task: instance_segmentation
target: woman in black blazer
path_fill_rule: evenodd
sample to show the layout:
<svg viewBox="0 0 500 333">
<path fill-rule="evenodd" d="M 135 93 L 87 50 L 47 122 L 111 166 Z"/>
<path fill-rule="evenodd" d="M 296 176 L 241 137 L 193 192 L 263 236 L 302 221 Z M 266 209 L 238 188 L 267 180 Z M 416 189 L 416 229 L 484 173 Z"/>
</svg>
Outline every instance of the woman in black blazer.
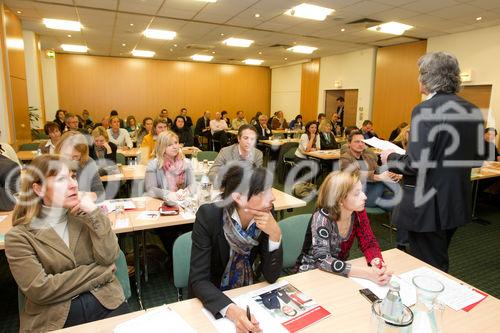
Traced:
<svg viewBox="0 0 500 333">
<path fill-rule="evenodd" d="M 327 150 L 336 149 L 340 148 L 338 143 L 336 142 L 335 137 L 332 131 L 332 125 L 330 121 L 325 119 L 319 124 L 320 140 L 320 146 L 322 150 Z"/>
<path fill-rule="evenodd" d="M 283 257 L 281 242 L 281 231 L 271 212 L 275 198 L 272 193 L 272 176 L 263 168 L 250 168 L 237 165 L 229 168 L 221 183 L 222 201 L 201 206 L 197 212 L 192 234 L 192 246 L 189 283 L 189 290 L 191 295 L 200 299 L 206 309 L 217 317 L 225 316 L 235 323 L 237 332 L 256 332 L 260 331 L 258 322 L 252 317 L 251 321 L 247 319 L 246 312 L 231 301 L 222 291 L 247 285 L 254 284 L 255 272 L 251 269 L 258 255 L 260 259 L 260 271 L 269 283 L 274 283 L 280 275 Z"/>
</svg>

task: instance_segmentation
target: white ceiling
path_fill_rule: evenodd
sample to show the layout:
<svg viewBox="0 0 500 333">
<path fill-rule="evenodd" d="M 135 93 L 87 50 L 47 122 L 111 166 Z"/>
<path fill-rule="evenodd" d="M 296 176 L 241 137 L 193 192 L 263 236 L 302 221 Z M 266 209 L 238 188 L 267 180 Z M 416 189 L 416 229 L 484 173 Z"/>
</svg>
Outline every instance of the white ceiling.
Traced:
<svg viewBox="0 0 500 333">
<path fill-rule="evenodd" d="M 239 63 L 246 58 L 265 59 L 264 66 L 272 66 L 314 57 L 320 57 L 347 52 L 373 46 L 384 46 L 413 41 L 430 37 L 500 25 L 500 0 L 494 0 L 314 0 L 218 0 L 215 4 L 194 0 L 3 0 L 21 18 L 24 29 L 34 31 L 40 35 L 43 48 L 62 52 L 60 44 L 86 44 L 89 48 L 89 54 L 95 55 L 128 57 L 133 49 L 154 50 L 157 59 L 186 60 L 194 53 L 213 54 L 216 63 Z M 365 24 L 347 24 L 362 17 L 383 21 L 395 21 L 416 26 L 400 37 L 368 31 Z M 337 11 L 324 21 L 314 21 L 282 15 L 286 10 L 303 2 L 333 8 Z M 42 23 L 43 17 L 80 21 L 85 28 L 80 32 L 67 32 L 47 29 Z M 150 40 L 141 35 L 146 28 L 172 30 L 178 32 L 174 41 Z M 223 45 L 221 41 L 229 37 L 236 37 L 256 40 L 250 48 L 236 48 Z M 295 54 L 276 44 L 289 46 L 300 44 L 317 47 L 317 51 L 310 55 Z M 482 21 L 475 21 L 478 16 L 482 17 Z M 256 13 L 260 14 L 260 18 L 254 18 Z"/>
</svg>

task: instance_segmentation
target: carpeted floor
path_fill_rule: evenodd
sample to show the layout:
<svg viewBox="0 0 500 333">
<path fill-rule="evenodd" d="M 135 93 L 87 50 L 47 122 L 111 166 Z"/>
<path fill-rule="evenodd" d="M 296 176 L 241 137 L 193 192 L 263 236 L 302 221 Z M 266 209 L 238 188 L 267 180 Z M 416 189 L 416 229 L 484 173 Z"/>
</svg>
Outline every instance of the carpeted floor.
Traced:
<svg viewBox="0 0 500 333">
<path fill-rule="evenodd" d="M 483 290 L 493 296 L 500 298 L 500 286 L 498 282 L 500 275 L 500 205 L 480 205 L 478 212 L 481 216 L 492 223 L 488 225 L 483 225 L 471 223 L 459 229 L 455 235 L 450 248 L 450 273 L 458 278 Z M 0 332 L 18 332 L 17 287 L 10 273 L 3 250 L 0 254 L 0 303 Z M 156 271 L 150 274 L 148 283 L 143 285 L 144 306 L 148 308 L 167 303 L 176 302 L 177 294 L 173 285 L 171 270 L 164 267 L 157 267 Z M 387 221 L 387 216 L 381 215 L 379 216 L 371 216 L 372 228 L 383 250 L 393 248 L 395 243 L 391 244 L 388 230 L 380 225 Z M 285 217 L 291 215 L 303 213 L 309 213 L 313 210 L 314 202 L 310 202 L 306 207 L 285 213 Z M 134 291 L 129 303 L 132 310 L 138 310 L 139 306 Z M 362 255 L 355 245 L 351 253 L 351 259 Z M 393 243 L 395 236 L 393 233 L 392 239 Z"/>
</svg>

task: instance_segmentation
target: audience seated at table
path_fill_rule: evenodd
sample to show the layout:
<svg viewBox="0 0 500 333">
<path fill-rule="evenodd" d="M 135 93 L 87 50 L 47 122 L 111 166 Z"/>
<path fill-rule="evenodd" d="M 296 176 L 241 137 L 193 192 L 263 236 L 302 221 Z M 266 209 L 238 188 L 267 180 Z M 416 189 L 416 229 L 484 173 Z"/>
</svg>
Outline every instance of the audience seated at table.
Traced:
<svg viewBox="0 0 500 333">
<path fill-rule="evenodd" d="M 326 150 L 337 149 L 339 148 L 339 144 L 336 141 L 334 133 L 332 131 L 332 124 L 329 120 L 325 119 L 319 124 L 320 140 L 320 146 L 322 150 Z"/>
<path fill-rule="evenodd" d="M 500 156 L 497 146 L 496 148 L 495 140 L 497 135 L 497 131 L 494 127 L 489 127 L 484 130 L 485 155 L 485 158 L 483 158 L 487 161 L 499 161 L 500 163 Z"/>
<path fill-rule="evenodd" d="M 89 134 L 83 130 L 83 129 L 79 127 L 80 122 L 77 115 L 72 113 L 66 113 L 65 116 L 65 130 L 63 131 L 75 131 L 84 134 Z"/>
<path fill-rule="evenodd" d="M 26 170 L 26 177 L 22 180 L 19 202 L 16 206 L 13 215 L 13 227 L 7 234 L 5 240 L 5 252 L 12 275 L 25 298 L 25 302 L 20 314 L 20 332 L 46 332 L 119 315 L 129 311 L 122 288 L 114 273 L 116 268 L 114 263 L 120 253 L 116 235 L 112 230 L 110 220 L 96 205 L 90 196 L 78 192 L 78 184 L 74 176 L 70 163 L 55 155 L 42 155 L 35 158 Z"/>
<path fill-rule="evenodd" d="M 83 192 L 89 192 L 91 197 L 96 201 L 100 202 L 105 199 L 105 192 L 103 184 L 99 176 L 98 168 L 94 160 L 89 157 L 89 147 L 86 138 L 80 133 L 73 131 L 68 131 L 63 134 L 55 149 L 55 153 L 63 156 L 72 161 L 75 166 L 75 168 L 79 188 L 78 189 Z"/>
<path fill-rule="evenodd" d="M 165 120 L 167 125 L 168 129 L 171 129 L 173 124 L 172 120 L 168 115 L 168 111 L 167 109 L 163 109 L 160 111 L 159 118 L 160 118 Z"/>
<path fill-rule="evenodd" d="M 111 122 L 111 117 L 115 116 L 118 117 L 118 118 L 120 122 L 120 128 L 126 129 L 125 128 L 125 121 L 120 117 L 119 116 L 118 111 L 116 110 L 111 110 L 110 113 L 109 118 Z"/>
<path fill-rule="evenodd" d="M 284 119 L 284 115 L 283 111 L 278 111 L 274 114 L 276 115 L 271 119 L 271 129 L 274 130 L 284 130 L 288 128 L 288 124 L 285 118 Z"/>
<path fill-rule="evenodd" d="M 93 144 L 89 146 L 89 156 L 95 161 L 98 166 L 100 176 L 110 174 L 117 173 L 118 171 L 116 164 L 117 160 L 116 156 L 117 152 L 117 146 L 113 143 L 109 141 L 108 133 L 102 126 L 98 126 L 91 133 L 93 141 Z"/>
<path fill-rule="evenodd" d="M 255 116 L 251 119 L 250 124 L 254 126 L 256 126 L 259 122 L 259 118 L 261 114 L 262 116 L 262 112 L 258 111 L 259 112 L 256 112 Z"/>
<path fill-rule="evenodd" d="M 289 129 L 293 130 L 300 129 L 298 130 L 302 129 L 303 123 L 302 118 L 303 120 L 302 115 L 298 114 L 294 119 L 290 121 L 289 125 Z"/>
<path fill-rule="evenodd" d="M 94 127 L 94 123 L 92 119 L 90 118 L 90 114 L 88 110 L 84 109 L 82 112 L 82 117 L 81 115 L 82 121 L 82 127 L 85 131 L 86 132 L 90 132 L 90 130 Z"/>
<path fill-rule="evenodd" d="M 377 200 L 381 198 L 387 200 L 394 196 L 394 193 L 390 192 L 383 182 L 396 182 L 400 180 L 401 176 L 391 172 L 385 171 L 379 174 L 378 171 L 378 156 L 370 150 L 366 148 L 364 141 L 363 134 L 359 131 L 352 131 L 348 137 L 349 148 L 340 157 L 340 169 L 350 171 L 359 170 L 365 188 L 364 191 L 367 197 L 366 207 L 380 207 L 384 209 L 392 208 Z"/>
<path fill-rule="evenodd" d="M 194 146 L 194 138 L 193 133 L 190 127 L 187 127 L 185 123 L 185 118 L 180 115 L 176 117 L 174 121 L 172 130 L 176 133 L 179 139 L 179 143 L 183 146 L 186 147 L 190 147 Z"/>
<path fill-rule="evenodd" d="M 128 132 L 125 128 L 120 128 L 120 118 L 117 116 L 111 116 L 110 121 L 111 126 L 108 130 L 109 141 L 115 144 L 118 148 L 125 149 L 130 149 L 134 146 L 130 136 Z"/>
<path fill-rule="evenodd" d="M 272 174 L 262 168 L 243 168 L 239 166 L 232 166 L 224 176 L 221 184 L 222 194 L 222 201 L 203 205 L 198 209 L 193 227 L 191 261 L 189 279 L 189 290 L 191 295 L 200 299 L 204 307 L 216 317 L 224 316 L 236 324 L 236 332 L 259 332 L 259 324 L 253 316 L 248 320 L 245 310 L 236 305 L 223 291 L 253 284 L 255 279 L 254 263 L 260 258 L 259 270 L 268 283 L 274 283 L 279 276 L 282 266 L 283 254 L 281 244 L 281 231 L 271 212 L 275 198 L 272 192 Z"/>
<path fill-rule="evenodd" d="M 212 138 L 210 126 L 210 110 L 209 112 L 208 110 L 204 112 L 203 116 L 198 119 L 196 123 L 195 130 L 194 135 L 195 133 L 195 144 L 197 144 L 197 146 L 201 148 L 201 142 L 199 138 L 199 137 L 203 137 L 202 136 L 206 138 L 208 143 L 208 147 L 211 147 L 211 140 Z"/>
<path fill-rule="evenodd" d="M 303 160 L 307 160 L 307 156 L 303 152 L 309 152 L 319 150 L 321 149 L 320 139 L 317 132 L 317 124 L 315 121 L 311 121 L 306 124 L 305 128 L 305 132 L 301 135 L 298 148 L 295 152 L 295 159 L 297 163 Z"/>
<path fill-rule="evenodd" d="M 238 131 L 237 137 L 238 143 L 232 145 L 221 149 L 208 173 L 210 181 L 217 186 L 216 180 L 218 179 L 220 171 L 228 167 L 228 163 L 236 161 L 243 161 L 254 167 L 261 167 L 263 164 L 263 153 L 259 150 L 255 148 L 257 134 L 255 128 L 251 125 L 246 124 L 241 126 Z"/>
<path fill-rule="evenodd" d="M 3 148 L 3 144 L 0 144 L 0 211 L 9 211 L 13 209 L 15 204 L 15 200 L 14 196 L 17 192 L 17 185 L 20 178 L 21 170 L 20 165 L 3 155 L 4 151 Z"/>
<path fill-rule="evenodd" d="M 268 123 L 268 117 L 265 115 L 260 115 L 258 121 L 257 125 L 255 125 L 255 128 L 257 132 L 258 138 L 258 140 L 267 140 L 273 135 L 272 131 L 268 126 L 267 121 Z"/>
<path fill-rule="evenodd" d="M 231 124 L 232 129 L 234 130 L 238 130 L 240 126 L 245 125 L 243 124 L 248 124 L 247 119 L 246 121 L 244 113 L 242 110 L 238 110 L 240 111 L 237 111 L 237 115 L 236 118 L 234 118 Z"/>
<path fill-rule="evenodd" d="M 152 133 L 153 129 L 153 119 L 150 117 L 145 117 L 142 122 L 142 125 L 137 135 L 137 145 L 139 148 L 142 144 L 144 137 L 148 134 Z"/>
<path fill-rule="evenodd" d="M 137 123 L 136 119 L 133 115 L 129 115 L 126 120 L 126 128 L 125 128 L 129 134 L 131 140 L 134 146 L 138 145 L 137 144 L 137 137 L 140 130 L 140 126 Z"/>
<path fill-rule="evenodd" d="M 226 146 L 228 141 L 228 137 L 226 131 L 227 131 L 229 127 L 227 121 L 222 118 L 222 114 L 220 112 L 216 112 L 215 114 L 215 118 L 211 120 L 210 119 L 210 123 L 211 135 L 213 140 L 217 140 L 221 143 L 219 149 Z"/>
<path fill-rule="evenodd" d="M 53 154 L 55 149 L 56 144 L 58 143 L 62 135 L 58 124 L 54 122 L 47 122 L 44 126 L 44 131 L 49 137 L 49 141 L 48 139 L 46 143 L 41 143 L 39 147 L 42 153 L 45 154 Z"/>
<path fill-rule="evenodd" d="M 153 128 L 152 132 L 146 135 L 143 140 L 141 146 L 141 164 L 147 164 L 148 161 L 155 156 L 155 150 L 156 142 L 158 135 L 168 129 L 168 121 L 164 118 L 156 118 L 153 122 Z"/>
<path fill-rule="evenodd" d="M 231 128 L 231 121 L 229 117 L 228 116 L 228 112 L 224 110 L 221 113 L 221 119 L 225 121 L 227 125 L 228 129 Z"/>
<path fill-rule="evenodd" d="M 392 131 L 389 137 L 388 141 L 394 142 L 398 141 L 396 140 L 401 132 L 401 130 L 407 126 L 409 125 L 405 122 L 402 122 Z"/>
<path fill-rule="evenodd" d="M 66 111 L 60 109 L 56 111 L 55 119 L 52 121 L 58 124 L 61 133 L 63 133 L 66 127 L 65 119 L 66 113 Z"/>
<path fill-rule="evenodd" d="M 194 176 L 190 161 L 184 157 L 180 146 L 178 137 L 174 132 L 167 130 L 158 135 L 156 147 L 155 158 L 149 161 L 146 169 L 145 178 L 145 190 L 147 195 L 153 197 L 174 202 L 183 199 L 190 191 L 194 191 Z"/>
<path fill-rule="evenodd" d="M 347 126 L 344 130 L 344 137 L 347 138 L 353 130 L 355 130 L 360 131 L 357 126 L 354 126 L 350 125 L 352 126 Z M 346 152 L 349 148 L 349 144 L 350 143 L 346 142 L 342 144 L 340 148 L 340 154 L 342 154 Z"/>
<path fill-rule="evenodd" d="M 188 110 L 186 110 L 188 109 L 184 107 L 180 109 L 180 116 L 182 116 L 185 122 L 185 127 L 191 129 L 192 125 L 193 127 L 193 122 L 191 117 L 187 115 Z"/>
<path fill-rule="evenodd" d="M 302 272 L 317 268 L 347 277 L 358 277 L 368 279 L 380 285 L 388 284 L 392 273 L 388 271 L 376 239 L 371 229 L 369 220 L 365 210 L 366 195 L 362 192 L 362 185 L 356 173 L 351 173 L 336 171 L 328 175 L 320 187 L 315 211 L 312 216 L 305 235 L 302 252 L 297 261 L 298 271 Z M 346 262 L 349 257 L 349 253 L 354 241 L 355 238 L 366 259 L 367 265 L 359 265 Z"/>
<path fill-rule="evenodd" d="M 378 139 L 378 135 L 375 132 L 373 126 L 373 124 L 371 120 L 365 120 L 362 125 L 361 131 L 363 135 L 364 139 L 369 139 L 373 137 L 377 137 Z"/>
</svg>

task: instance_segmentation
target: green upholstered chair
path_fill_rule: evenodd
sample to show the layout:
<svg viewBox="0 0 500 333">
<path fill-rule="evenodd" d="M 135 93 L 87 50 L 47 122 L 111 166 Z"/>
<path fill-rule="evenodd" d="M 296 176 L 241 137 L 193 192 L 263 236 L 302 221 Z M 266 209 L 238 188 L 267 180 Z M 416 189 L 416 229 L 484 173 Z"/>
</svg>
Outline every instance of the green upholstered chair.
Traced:
<svg viewBox="0 0 500 333">
<path fill-rule="evenodd" d="M 177 294 L 179 302 L 183 299 L 182 288 L 186 288 L 188 284 L 190 266 L 191 250 L 192 242 L 191 235 L 191 231 L 180 236 L 176 239 L 174 243 L 172 252 L 173 262 L 173 273 L 174 285 L 177 289 Z"/>
</svg>

